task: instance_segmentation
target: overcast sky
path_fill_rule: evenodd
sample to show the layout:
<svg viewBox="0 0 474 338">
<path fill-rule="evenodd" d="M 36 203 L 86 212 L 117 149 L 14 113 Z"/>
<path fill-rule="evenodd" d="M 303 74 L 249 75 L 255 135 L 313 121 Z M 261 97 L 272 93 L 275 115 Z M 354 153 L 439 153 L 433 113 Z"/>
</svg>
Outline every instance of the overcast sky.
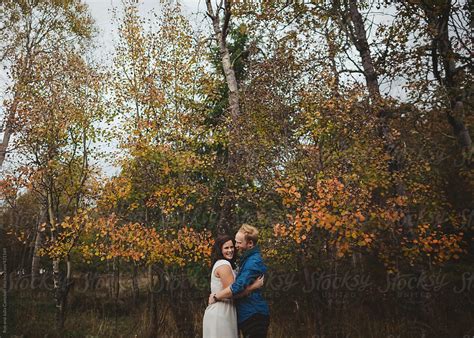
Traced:
<svg viewBox="0 0 474 338">
<path fill-rule="evenodd" d="M 117 37 L 114 27 L 112 9 L 117 9 L 119 14 L 122 7 L 122 0 L 84 0 L 88 5 L 97 27 L 99 31 L 97 38 L 97 45 L 99 46 L 96 51 L 96 56 L 105 62 L 111 62 L 110 54 L 113 52 L 114 41 Z M 190 20 L 193 25 L 197 25 L 202 24 L 205 17 L 205 0 L 180 0 L 183 12 Z M 140 5 L 138 6 L 140 15 L 145 17 L 149 15 L 150 11 L 154 10 L 159 13 L 161 0 L 137 0 Z M 174 3 L 177 0 L 167 0 Z"/>
</svg>

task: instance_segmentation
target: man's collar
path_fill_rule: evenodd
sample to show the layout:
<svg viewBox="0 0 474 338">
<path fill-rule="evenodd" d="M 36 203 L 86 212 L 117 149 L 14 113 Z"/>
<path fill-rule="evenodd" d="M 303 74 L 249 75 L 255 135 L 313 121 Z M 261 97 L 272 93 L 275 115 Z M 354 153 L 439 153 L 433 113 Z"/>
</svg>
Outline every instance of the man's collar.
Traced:
<svg viewBox="0 0 474 338">
<path fill-rule="evenodd" d="M 241 257 L 241 261 L 244 260 L 251 255 L 260 251 L 258 245 L 257 245 L 250 249 L 243 252 Z"/>
</svg>

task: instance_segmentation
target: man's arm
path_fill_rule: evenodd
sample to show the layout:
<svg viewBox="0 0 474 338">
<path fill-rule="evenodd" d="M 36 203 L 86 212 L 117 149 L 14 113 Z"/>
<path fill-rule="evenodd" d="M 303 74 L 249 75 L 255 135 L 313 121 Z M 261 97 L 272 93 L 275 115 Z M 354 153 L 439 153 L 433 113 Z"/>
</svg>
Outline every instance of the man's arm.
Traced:
<svg viewBox="0 0 474 338">
<path fill-rule="evenodd" d="M 241 298 L 246 296 L 255 290 L 259 289 L 259 288 L 263 287 L 264 277 L 265 276 L 260 276 L 260 277 L 256 279 L 253 283 L 247 286 L 244 291 L 238 294 L 234 295 L 233 295 L 231 290 L 230 289 L 230 285 L 228 288 L 230 292 L 230 297 L 228 292 L 223 293 L 223 294 L 224 295 L 220 296 L 221 293 L 219 291 L 219 297 L 216 293 L 216 298 L 220 300 L 230 298 Z M 211 294 L 210 296 L 209 303 L 211 303 L 215 302 L 214 295 L 215 294 Z"/>
<path fill-rule="evenodd" d="M 237 277 L 233 284 L 215 294 L 211 294 L 209 299 L 209 303 L 213 303 L 219 300 L 231 298 L 236 295 L 237 295 L 245 290 L 247 286 L 253 282 L 255 278 L 262 274 L 265 271 L 260 271 L 255 264 L 251 268 L 247 269 L 243 269 Z"/>
<path fill-rule="evenodd" d="M 246 287 L 244 291 L 238 294 L 233 296 L 232 298 L 236 299 L 238 298 L 242 298 L 248 295 L 254 291 L 258 289 L 263 287 L 264 283 L 264 277 L 263 275 L 259 277 L 254 281 L 254 282 Z"/>
</svg>

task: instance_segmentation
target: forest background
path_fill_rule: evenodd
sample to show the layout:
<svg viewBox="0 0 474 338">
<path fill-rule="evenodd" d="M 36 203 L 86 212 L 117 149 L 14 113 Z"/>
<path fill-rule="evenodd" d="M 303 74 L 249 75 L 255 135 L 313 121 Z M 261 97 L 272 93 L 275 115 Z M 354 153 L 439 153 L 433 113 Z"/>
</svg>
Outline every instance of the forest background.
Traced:
<svg viewBox="0 0 474 338">
<path fill-rule="evenodd" d="M 2 248 L 2 335 L 38 336 L 199 336 L 209 291 L 210 248 L 217 233 L 234 233 L 244 222 L 258 227 L 261 237 L 259 244 L 269 269 L 263 292 L 271 307 L 270 337 L 367 337 L 466 337 L 474 335 L 473 255 L 474 185 L 472 134 L 473 24 L 472 1 L 442 0 L 210 1 L 200 1 L 200 13 L 186 14 L 179 1 L 155 1 L 155 8 L 144 13 L 145 2 L 125 0 L 110 13 L 113 41 L 110 52 L 96 58 L 104 43 L 87 3 L 79 0 L 0 0 L 0 61 L 2 65 L 2 109 L 0 244 Z"/>
</svg>

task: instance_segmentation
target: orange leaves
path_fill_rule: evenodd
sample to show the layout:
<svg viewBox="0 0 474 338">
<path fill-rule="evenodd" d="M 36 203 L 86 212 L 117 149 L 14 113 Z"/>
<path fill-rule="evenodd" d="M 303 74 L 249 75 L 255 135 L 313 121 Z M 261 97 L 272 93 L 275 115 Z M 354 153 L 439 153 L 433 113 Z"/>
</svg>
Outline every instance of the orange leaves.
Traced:
<svg viewBox="0 0 474 338">
<path fill-rule="evenodd" d="M 371 244 L 375 236 L 374 234 L 362 234 L 361 238 L 363 238 L 357 242 L 357 245 L 363 247 L 363 246 L 367 246 Z"/>
<path fill-rule="evenodd" d="M 298 191 L 293 185 L 278 183 L 277 192 L 282 196 L 285 207 L 292 206 L 291 210 L 286 216 L 287 224 L 275 224 L 273 233 L 275 238 L 287 238 L 298 244 L 324 238 L 328 239 L 336 249 L 336 257 L 342 257 L 358 247 L 370 248 L 374 245 L 376 236 L 376 228 L 370 227 L 383 220 L 386 226 L 393 224 L 400 219 L 396 210 L 388 206 L 384 209 L 379 206 L 370 206 L 368 202 L 372 192 L 359 186 L 346 186 L 337 178 L 319 179 L 314 186 L 309 188 L 304 198 L 294 195 Z"/>
<path fill-rule="evenodd" d="M 301 197 L 301 193 L 299 192 L 297 187 L 288 183 L 282 184 L 281 182 L 277 181 L 277 187 L 275 190 L 281 195 L 283 200 L 283 204 L 288 208 L 294 205 L 296 205 Z"/>
<path fill-rule="evenodd" d="M 424 223 L 417 226 L 414 230 L 414 238 L 410 240 L 405 236 L 402 239 L 402 244 L 404 248 L 403 253 L 410 261 L 413 264 L 422 257 L 428 257 L 433 264 L 441 264 L 451 259 L 459 259 L 459 255 L 465 251 L 462 247 L 463 242 L 462 240 L 464 233 L 460 232 L 448 234 L 442 232 L 442 230 L 437 226 L 428 223 Z"/>
<path fill-rule="evenodd" d="M 108 217 L 98 219 L 95 224 L 91 229 L 91 233 L 95 234 L 94 240 L 86 245 L 88 254 L 95 256 L 103 260 L 109 260 L 113 258 L 119 258 L 129 261 L 142 262 L 146 264 L 155 263 L 161 263 L 169 265 L 175 265 L 183 266 L 190 263 L 199 262 L 207 262 L 210 256 L 212 243 L 211 233 L 205 230 L 199 232 L 185 226 L 177 230 L 164 230 L 158 231 L 155 227 L 136 222 L 127 222 L 122 224 L 116 216 L 113 214 Z"/>
<path fill-rule="evenodd" d="M 186 185 L 180 186 L 165 186 L 159 187 L 147 201 L 146 204 L 149 207 L 159 207 L 162 212 L 166 215 L 173 213 L 177 208 L 183 208 L 188 211 L 193 210 L 193 205 L 191 204 L 191 200 L 193 196 L 196 192 L 196 188 Z"/>
<path fill-rule="evenodd" d="M 33 174 L 31 169 L 25 166 L 21 166 L 15 170 L 15 174 L 4 174 L 2 179 L 0 179 L 0 199 L 12 206 L 17 202 L 17 199 L 20 194 L 21 190 L 22 190 L 31 186 L 30 178 Z"/>
<path fill-rule="evenodd" d="M 174 249 L 174 259 L 178 264 L 182 266 L 188 263 L 197 262 L 201 262 L 203 263 L 209 261 L 213 239 L 210 232 L 206 230 L 200 232 L 196 231 L 192 228 L 183 227 L 177 231 L 177 237 L 170 239 Z"/>
<path fill-rule="evenodd" d="M 366 218 L 361 214 L 360 210 L 356 211 L 355 215 L 354 215 L 357 219 L 360 222 L 364 222 Z"/>
</svg>

